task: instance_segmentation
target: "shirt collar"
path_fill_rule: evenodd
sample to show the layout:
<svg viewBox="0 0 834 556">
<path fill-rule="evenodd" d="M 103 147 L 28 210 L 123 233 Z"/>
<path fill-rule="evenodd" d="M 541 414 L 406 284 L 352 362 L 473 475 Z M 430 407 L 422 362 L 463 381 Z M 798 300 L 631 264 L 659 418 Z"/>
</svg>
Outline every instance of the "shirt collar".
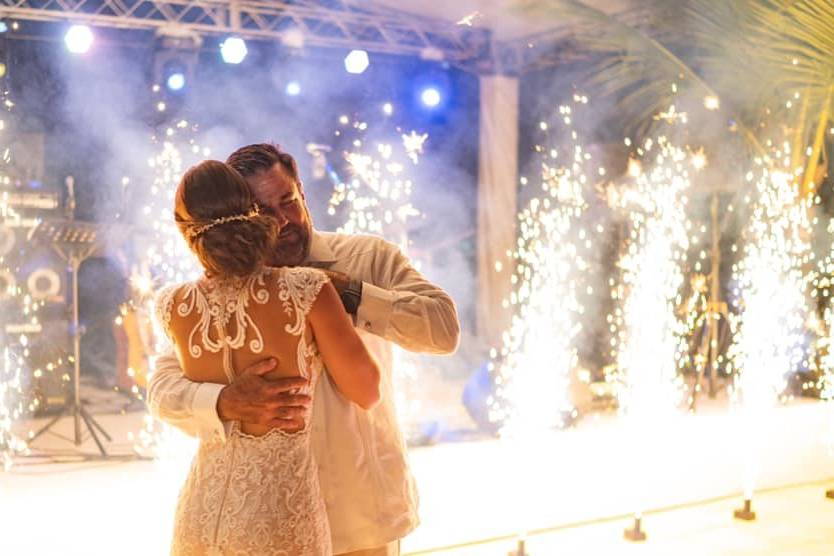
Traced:
<svg viewBox="0 0 834 556">
<path fill-rule="evenodd" d="M 332 263 L 337 260 L 335 255 L 323 235 L 314 229 L 312 233 L 311 244 L 309 253 L 306 263 Z"/>
</svg>

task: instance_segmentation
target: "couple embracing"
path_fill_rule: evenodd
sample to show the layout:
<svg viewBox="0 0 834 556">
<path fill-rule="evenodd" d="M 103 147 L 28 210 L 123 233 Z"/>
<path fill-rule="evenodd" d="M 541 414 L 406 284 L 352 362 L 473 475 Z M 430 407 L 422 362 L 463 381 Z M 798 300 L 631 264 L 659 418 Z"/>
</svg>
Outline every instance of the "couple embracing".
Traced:
<svg viewBox="0 0 834 556">
<path fill-rule="evenodd" d="M 399 540 L 417 526 L 417 495 L 392 401 L 391 342 L 413 351 L 446 355 L 456 349 L 460 332 L 452 298 L 417 272 L 397 247 L 377 237 L 318 232 L 314 229 L 294 158 L 273 144 L 255 144 L 238 149 L 226 162 L 206 161 L 188 170 L 178 186 L 174 210 L 175 223 L 206 271 L 199 280 L 163 287 L 157 298 L 157 314 L 173 347 L 159 358 L 149 384 L 148 399 L 153 415 L 201 439 L 199 449 L 179 498 L 172 547 L 174 555 L 320 555 L 383 556 L 399 554 Z"/>
</svg>

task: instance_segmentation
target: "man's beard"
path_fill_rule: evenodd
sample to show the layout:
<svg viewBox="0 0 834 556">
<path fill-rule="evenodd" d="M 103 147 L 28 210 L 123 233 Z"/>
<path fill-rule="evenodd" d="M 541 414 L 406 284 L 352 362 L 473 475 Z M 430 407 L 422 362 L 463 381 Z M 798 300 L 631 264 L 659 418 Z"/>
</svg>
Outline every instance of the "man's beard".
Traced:
<svg viewBox="0 0 834 556">
<path fill-rule="evenodd" d="M 275 266 L 296 266 L 302 264 L 307 258 L 309 251 L 310 237 L 308 231 L 300 226 L 287 224 L 282 230 L 280 235 L 276 240 L 272 265 Z"/>
</svg>

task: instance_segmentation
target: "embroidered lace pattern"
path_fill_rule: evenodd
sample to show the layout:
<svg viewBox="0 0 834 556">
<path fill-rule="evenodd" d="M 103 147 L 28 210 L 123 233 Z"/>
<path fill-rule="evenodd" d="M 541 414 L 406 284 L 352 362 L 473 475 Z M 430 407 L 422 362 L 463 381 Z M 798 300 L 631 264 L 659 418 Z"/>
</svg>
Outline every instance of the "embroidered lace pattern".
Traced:
<svg viewBox="0 0 834 556">
<path fill-rule="evenodd" d="M 202 441 L 181 494 L 177 509 L 172 554 L 179 555 L 328 555 L 332 553 L 329 529 L 315 462 L 311 451 L 309 422 L 300 432 L 289 434 L 275 429 L 262 436 L 246 435 L 235 422 L 227 440 Z M 322 370 L 322 364 L 315 345 L 305 339 L 306 317 L 327 277 L 318 270 L 304 268 L 286 269 L 272 269 L 248 278 L 222 284 L 202 282 L 190 283 L 162 290 L 157 301 L 158 317 L 170 334 L 172 318 L 189 316 L 196 311 L 200 319 L 189 334 L 187 350 L 192 357 L 198 358 L 206 351 L 224 353 L 224 369 L 230 378 L 234 376 L 230 354 L 233 349 L 247 348 L 257 354 L 263 350 L 263 336 L 259 328 L 267 323 L 255 323 L 246 310 L 253 304 L 268 304 L 272 293 L 277 294 L 276 309 L 284 311 L 290 320 L 284 331 L 298 338 L 298 370 L 311 379 L 311 393 Z"/>
</svg>

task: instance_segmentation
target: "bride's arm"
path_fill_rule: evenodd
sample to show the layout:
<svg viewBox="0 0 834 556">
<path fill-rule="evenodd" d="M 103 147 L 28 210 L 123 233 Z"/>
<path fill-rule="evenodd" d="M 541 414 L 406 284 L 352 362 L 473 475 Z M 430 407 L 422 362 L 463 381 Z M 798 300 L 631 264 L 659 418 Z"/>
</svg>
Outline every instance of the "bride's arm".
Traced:
<svg viewBox="0 0 834 556">
<path fill-rule="evenodd" d="M 343 395 L 364 409 L 371 409 L 380 399 L 380 373 L 377 363 L 357 333 L 333 285 L 328 281 L 323 286 L 311 309 L 308 317 L 323 361 L 330 375 Z"/>
</svg>

